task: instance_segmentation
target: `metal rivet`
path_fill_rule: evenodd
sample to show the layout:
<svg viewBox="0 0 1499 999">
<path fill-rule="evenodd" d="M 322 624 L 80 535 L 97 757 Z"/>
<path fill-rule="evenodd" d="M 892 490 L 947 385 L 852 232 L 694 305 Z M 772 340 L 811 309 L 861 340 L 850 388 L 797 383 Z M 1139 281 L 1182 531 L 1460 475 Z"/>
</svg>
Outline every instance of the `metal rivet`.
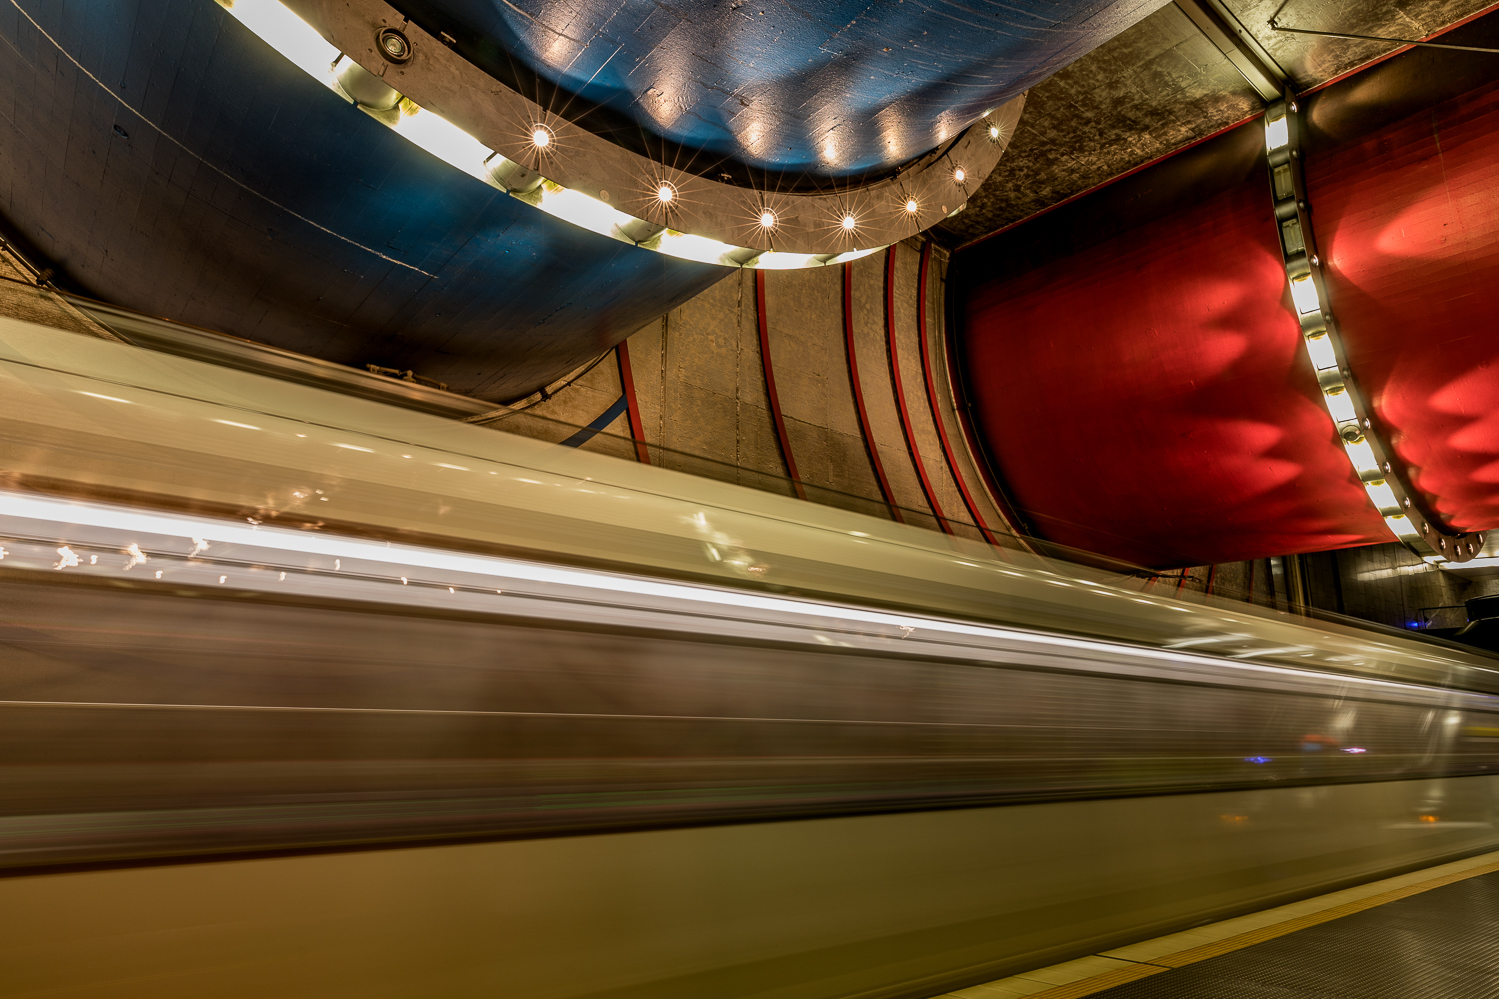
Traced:
<svg viewBox="0 0 1499 999">
<path fill-rule="evenodd" d="M 1388 461 L 1383 464 L 1383 469 L 1388 475 L 1391 471 L 1391 465 Z"/>
<path fill-rule="evenodd" d="M 1362 423 L 1363 427 L 1366 429 L 1370 428 L 1371 426 L 1370 420 L 1367 418 L 1363 418 Z"/>
</svg>

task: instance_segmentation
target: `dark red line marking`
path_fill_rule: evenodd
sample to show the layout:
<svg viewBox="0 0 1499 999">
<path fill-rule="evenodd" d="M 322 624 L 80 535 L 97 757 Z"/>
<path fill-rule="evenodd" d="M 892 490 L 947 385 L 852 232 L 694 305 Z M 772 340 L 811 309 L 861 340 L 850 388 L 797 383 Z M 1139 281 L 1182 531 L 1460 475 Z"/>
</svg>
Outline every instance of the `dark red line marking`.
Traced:
<svg viewBox="0 0 1499 999">
<path fill-rule="evenodd" d="M 888 358 L 902 432 L 924 495 L 942 531 L 949 534 L 955 533 L 943 512 L 923 463 L 913 431 L 905 397 L 899 364 L 895 317 L 895 269 L 897 244 L 893 244 L 886 249 L 887 264 L 885 275 L 885 306 Z M 926 254 L 924 249 L 919 280 L 924 280 L 926 272 Z M 924 309 L 924 296 L 918 293 L 918 309 Z"/>
<path fill-rule="evenodd" d="M 617 358 L 623 393 L 627 402 L 627 410 L 631 436 L 634 443 L 637 460 L 643 464 L 651 464 L 646 443 L 633 380 L 627 344 L 622 340 L 616 347 Z"/>
<path fill-rule="evenodd" d="M 852 315 L 852 263 L 845 263 L 844 268 L 843 295 L 843 314 L 848 367 L 857 411 L 868 454 L 884 500 L 894 520 L 901 523 L 906 523 L 893 498 L 872 432 L 864 401 L 858 370 Z"/>
<path fill-rule="evenodd" d="M 798 498 L 806 500 L 807 496 L 800 479 L 779 401 L 768 336 L 768 317 L 766 303 L 764 271 L 755 270 L 755 289 L 758 330 L 764 377 L 772 418 L 788 473 Z"/>
<path fill-rule="evenodd" d="M 918 341 L 925 389 L 933 421 L 935 425 L 945 460 L 967 509 L 984 538 L 992 545 L 999 546 L 994 535 L 985 522 L 971 494 L 958 464 L 938 406 L 935 382 L 930 359 L 927 326 L 927 291 L 931 244 L 928 240 L 923 245 L 920 261 L 918 283 Z"/>
</svg>

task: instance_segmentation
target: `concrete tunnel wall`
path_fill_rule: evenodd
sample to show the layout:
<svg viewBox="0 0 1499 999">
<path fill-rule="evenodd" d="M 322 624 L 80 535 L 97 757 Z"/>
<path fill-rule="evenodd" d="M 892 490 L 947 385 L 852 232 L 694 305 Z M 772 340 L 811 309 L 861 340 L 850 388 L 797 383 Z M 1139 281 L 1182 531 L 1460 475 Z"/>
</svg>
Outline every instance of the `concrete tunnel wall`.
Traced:
<svg viewBox="0 0 1499 999">
<path fill-rule="evenodd" d="M 560 440 L 589 425 L 599 432 L 574 445 L 622 457 L 643 457 L 654 464 L 792 495 L 791 467 L 808 499 L 936 530 L 946 528 L 963 537 L 1016 547 L 1009 524 L 988 492 L 962 434 L 947 375 L 944 320 L 946 254 L 930 249 L 925 300 L 918 294 L 923 244 L 913 239 L 844 267 L 764 272 L 765 334 L 771 364 L 762 353 L 756 271 L 740 270 L 632 335 L 624 346 L 640 425 L 633 435 L 647 446 L 634 448 L 628 408 L 601 424 L 626 393 L 618 358 L 608 358 L 515 405 L 527 415 L 498 423 L 502 429 Z M 928 393 L 919 335 L 918 304 L 924 304 L 932 393 Z M 778 433 L 768 386 L 773 380 L 786 439 Z M 899 370 L 906 426 L 891 372 Z M 895 360 L 892 366 L 889 316 L 893 321 Z M 851 378 L 850 338 L 859 391 Z"/>
<path fill-rule="evenodd" d="M 654 464 L 791 495 L 786 463 L 772 414 L 759 333 L 755 272 L 738 271 L 631 336 L 626 345 L 646 459 Z M 765 273 L 766 339 L 788 444 L 809 500 L 889 517 L 858 415 L 850 376 L 843 314 L 845 277 L 841 267 Z M 917 311 L 921 242 L 914 240 L 895 247 L 894 311 L 896 352 L 913 438 L 936 503 L 958 536 L 981 539 L 966 504 L 973 501 L 992 541 L 1005 548 L 1021 547 L 991 496 L 962 435 L 948 376 L 943 306 L 948 258 L 935 247 L 929 259 L 927 297 L 927 361 L 954 465 L 949 464 L 929 405 L 919 348 Z M 1454 606 L 1466 599 L 1499 590 L 1499 577 L 1469 580 L 1436 570 L 1396 543 L 1300 556 L 1309 605 L 1401 628 L 1447 623 L 1430 609 Z M 870 429 L 895 502 L 912 525 L 939 529 L 903 434 L 891 373 L 885 315 L 888 260 L 882 252 L 853 263 L 850 298 L 854 349 Z M 627 410 L 598 424 L 625 396 L 617 350 L 609 352 L 582 374 L 575 372 L 520 404 L 527 415 L 500 422 L 500 428 L 561 442 L 592 423 L 602 429 L 575 446 L 638 461 Z M 1285 609 L 1289 599 L 1284 567 L 1259 558 L 1141 576 L 1129 585 L 1164 595 L 1209 593 Z M 959 474 L 970 492 L 966 502 L 958 486 Z"/>
</svg>

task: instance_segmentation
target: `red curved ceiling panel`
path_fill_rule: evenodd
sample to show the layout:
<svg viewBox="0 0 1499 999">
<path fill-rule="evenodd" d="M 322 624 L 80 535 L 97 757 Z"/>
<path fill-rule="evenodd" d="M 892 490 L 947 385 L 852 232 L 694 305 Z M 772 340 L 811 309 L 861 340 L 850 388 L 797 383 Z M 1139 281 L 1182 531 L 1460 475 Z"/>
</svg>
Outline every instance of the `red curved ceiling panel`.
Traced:
<svg viewBox="0 0 1499 999">
<path fill-rule="evenodd" d="M 1220 562 L 1394 540 L 1351 471 L 1322 402 L 1290 306 L 1271 207 L 1261 121 L 1253 121 L 956 253 L 953 258 L 954 354 L 971 407 L 974 434 L 1013 510 L 1045 539 L 1158 567 Z M 1306 177 L 1330 298 L 1354 378 L 1428 508 L 1460 532 L 1499 528 L 1499 61 L 1489 54 L 1413 49 L 1307 97 Z M 1483 46 L 1499 45 L 1499 14 L 1460 28 L 1449 40 Z"/>
<path fill-rule="evenodd" d="M 1155 566 L 1200 564 L 1390 540 L 1380 518 L 1356 480 L 1322 405 L 1289 303 L 1263 167 L 1216 195 L 1008 280 L 975 281 L 959 304 L 963 356 L 976 426 L 1018 512 L 1051 541 Z"/>
<path fill-rule="evenodd" d="M 1350 364 L 1412 480 L 1436 514 L 1461 531 L 1499 527 L 1499 87 L 1493 86 L 1441 103 L 1367 138 L 1308 158 L 1307 177 L 1319 242 L 1327 258 L 1328 295 L 1339 319 Z"/>
</svg>

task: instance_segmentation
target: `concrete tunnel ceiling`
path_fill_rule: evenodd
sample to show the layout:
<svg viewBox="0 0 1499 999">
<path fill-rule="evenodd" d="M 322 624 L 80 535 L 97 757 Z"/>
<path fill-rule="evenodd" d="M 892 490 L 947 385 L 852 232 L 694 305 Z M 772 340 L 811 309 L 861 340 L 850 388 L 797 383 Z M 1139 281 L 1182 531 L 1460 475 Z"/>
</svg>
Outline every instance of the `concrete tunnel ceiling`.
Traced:
<svg viewBox="0 0 1499 999">
<path fill-rule="evenodd" d="M 3 214 L 17 241 L 55 271 L 60 286 L 141 311 L 349 365 L 408 369 L 460 392 L 498 401 L 524 396 L 603 351 L 729 272 L 726 267 L 657 253 L 577 227 L 430 155 L 304 72 L 211 0 L 80 2 L 76 0 L 11 0 L 0 19 L 0 34 L 14 54 L 0 70 L 0 84 L 11 97 L 3 123 Z M 587 5 L 541 7 L 512 22 L 487 3 L 431 4 L 410 13 L 437 30 L 467 17 L 482 33 L 456 27 L 458 52 L 486 71 L 501 64 L 565 126 L 614 116 L 604 139 L 621 139 L 620 122 L 645 152 L 718 167 L 713 183 L 763 185 L 767 177 L 824 179 L 892 169 L 940 150 L 983 114 L 1146 14 L 1155 4 L 1026 2 L 956 20 L 949 9 L 901 2 L 878 18 L 847 3 L 767 8 L 701 2 L 675 11 L 631 3 L 611 19 Z M 665 118 L 647 109 L 650 91 L 671 76 L 689 106 Z M 761 121 L 777 138 L 757 153 L 734 121 Z M 932 196 L 911 230 L 939 221 L 952 198 Z M 291 5 L 313 19 L 337 5 L 301 2 Z M 566 28 L 565 36 L 541 30 L 533 21 L 550 16 Z M 905 234 L 881 232 L 871 250 Z M 574 47 L 564 60 L 557 52 L 559 38 Z M 651 72 L 616 73 L 637 63 Z"/>
</svg>

